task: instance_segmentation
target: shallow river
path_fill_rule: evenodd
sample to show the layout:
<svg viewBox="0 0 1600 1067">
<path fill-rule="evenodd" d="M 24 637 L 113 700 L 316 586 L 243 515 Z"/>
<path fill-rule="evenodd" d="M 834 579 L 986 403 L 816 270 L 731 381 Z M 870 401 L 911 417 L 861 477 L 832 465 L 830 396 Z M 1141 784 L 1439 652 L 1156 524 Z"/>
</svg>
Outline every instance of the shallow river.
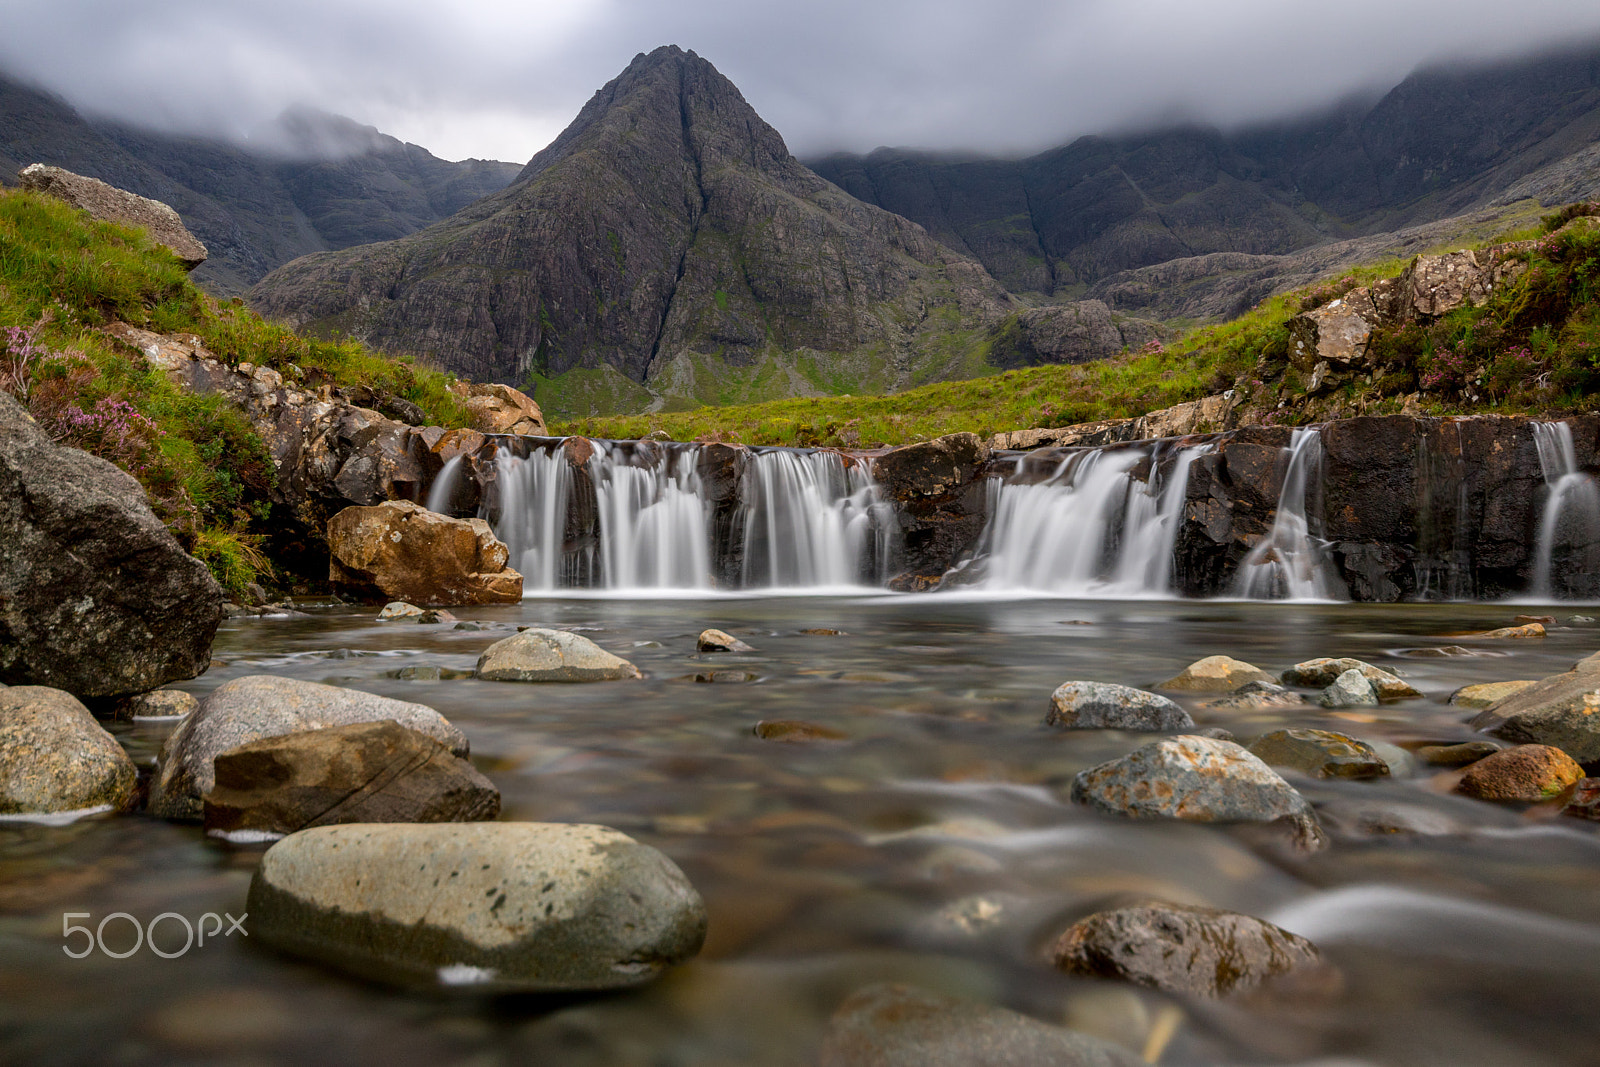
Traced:
<svg viewBox="0 0 1600 1067">
<path fill-rule="evenodd" d="M 1135 823 L 1094 815 L 1062 799 L 1073 773 L 1148 740 L 1118 732 L 1054 732 L 1041 725 L 1051 689 L 1072 678 L 1151 686 L 1204 655 L 1228 654 L 1273 671 L 1315 656 L 1357 656 L 1405 675 L 1428 699 L 1338 714 L 1315 707 L 1217 711 L 1183 699 L 1200 725 L 1224 725 L 1243 740 L 1283 725 L 1317 726 L 1399 746 L 1472 737 L 1447 695 L 1464 684 L 1551 675 L 1600 647 L 1600 624 L 1559 625 L 1545 640 L 1483 641 L 1444 635 L 1505 624 L 1530 605 L 1339 605 L 964 599 L 941 595 L 678 600 L 563 599 L 457 613 L 506 627 L 482 632 L 374 619 L 370 609 L 316 608 L 313 617 L 233 620 L 217 636 L 218 667 L 186 687 L 198 694 L 239 675 L 271 672 L 431 704 L 468 734 L 474 761 L 504 793 L 504 819 L 607 823 L 665 851 L 706 897 L 710 935 L 701 957 L 638 992 L 568 999 L 429 995 L 364 984 L 276 954 L 235 934 L 165 960 L 145 946 L 125 959 L 66 957 L 62 916 L 240 914 L 260 848 L 233 847 L 142 815 L 87 819 L 65 827 L 0 824 L 0 1063 L 754 1064 L 811 1064 L 829 1013 L 854 988 L 886 978 L 1003 1005 L 1115 1039 L 1164 1063 L 1581 1064 L 1600 1055 L 1600 825 L 1451 796 L 1452 775 L 1418 767 L 1391 780 L 1336 783 L 1291 778 L 1316 805 L 1334 844 L 1309 859 L 1224 827 Z M 1059 976 L 1041 953 L 1070 922 L 1097 909 L 1150 896 L 1250 912 L 1311 937 L 1344 973 L 1342 993 L 1312 1002 L 1207 1003 Z M 570 628 L 640 665 L 646 681 L 573 685 L 399 680 L 393 672 L 416 664 L 470 669 L 480 651 L 520 623 Z M 751 733 L 762 719 L 804 719 L 844 733 L 844 740 L 778 744 Z M 756 646 L 753 654 L 697 656 L 695 634 L 716 625 Z M 117 724 L 113 730 L 143 764 L 159 751 L 163 728 Z M 1358 829 L 1374 808 L 1422 832 L 1371 834 Z M 1405 651 L 1455 643 L 1481 655 L 1417 659 Z M 696 672 L 752 671 L 753 683 L 696 684 Z M 113 951 L 134 944 L 121 919 L 104 929 Z M 157 946 L 174 953 L 184 938 L 170 921 Z M 1592 607 L 1550 607 L 1562 620 Z"/>
</svg>

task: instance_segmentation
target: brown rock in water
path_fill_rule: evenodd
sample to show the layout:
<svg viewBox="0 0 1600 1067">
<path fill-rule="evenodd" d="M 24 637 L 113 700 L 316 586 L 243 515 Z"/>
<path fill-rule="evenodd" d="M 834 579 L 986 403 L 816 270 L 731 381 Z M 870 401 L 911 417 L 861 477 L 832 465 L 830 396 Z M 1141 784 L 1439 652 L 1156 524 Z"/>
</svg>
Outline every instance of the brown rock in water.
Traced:
<svg viewBox="0 0 1600 1067">
<path fill-rule="evenodd" d="M 152 240 L 170 251 L 191 271 L 209 258 L 207 249 L 185 226 L 177 212 L 168 205 L 57 167 L 36 163 L 22 169 L 18 175 L 24 187 L 52 196 L 86 212 L 97 220 L 145 229 Z"/>
<path fill-rule="evenodd" d="M 1331 685 L 1346 671 L 1357 670 L 1371 683 L 1380 700 L 1413 699 L 1423 697 L 1422 693 L 1393 673 L 1354 658 L 1320 658 L 1297 664 L 1283 672 L 1281 679 L 1285 685 L 1320 688 Z"/>
<path fill-rule="evenodd" d="M 1123 980 L 1173 993 L 1220 997 L 1252 988 L 1269 979 L 1321 963 L 1320 953 L 1311 942 L 1262 920 L 1245 915 L 1205 907 L 1152 903 L 1098 913 L 1080 921 L 1063 933 L 1051 952 L 1055 966 L 1069 974 Z"/>
<path fill-rule="evenodd" d="M 1516 615 L 1513 620 L 1513 625 L 1536 624 L 1543 626 L 1550 626 L 1555 625 L 1557 621 L 1556 617 L 1546 615 L 1542 616 L 1524 615 Z"/>
<path fill-rule="evenodd" d="M 1433 766 L 1460 767 L 1469 765 L 1501 751 L 1500 746 L 1490 742 L 1464 742 L 1452 745 L 1429 745 L 1418 748 L 1414 753 L 1419 760 Z"/>
<path fill-rule="evenodd" d="M 374 506 L 346 508 L 329 520 L 330 582 L 362 595 L 436 606 L 519 602 L 522 594 L 522 576 L 507 566 L 508 550 L 482 519 L 461 520 L 439 515 L 410 502 L 392 501 Z"/>
<path fill-rule="evenodd" d="M 1472 709 L 1483 709 L 1488 708 L 1530 686 L 1537 684 L 1536 680 L 1514 680 L 1508 681 L 1485 683 L 1465 686 L 1452 693 L 1449 699 L 1451 705 Z"/>
<path fill-rule="evenodd" d="M 1389 766 L 1368 744 L 1342 734 L 1314 729 L 1281 729 L 1264 734 L 1249 746 L 1249 751 L 1269 765 L 1289 767 L 1315 777 L 1364 778 L 1390 775 Z"/>
<path fill-rule="evenodd" d="M 751 652 L 756 650 L 752 646 L 718 629 L 706 629 L 700 633 L 697 639 L 697 650 L 701 652 Z"/>
<path fill-rule="evenodd" d="M 799 720 L 763 720 L 755 725 L 753 732 L 758 737 L 764 740 L 784 742 L 801 742 L 823 740 L 841 740 L 849 738 L 846 733 L 823 725 Z"/>
<path fill-rule="evenodd" d="M 1538 623 L 1531 623 L 1522 625 L 1499 628 L 1487 631 L 1465 633 L 1459 636 L 1466 636 L 1497 639 L 1535 638 L 1542 638 L 1547 636 L 1544 626 Z"/>
<path fill-rule="evenodd" d="M 1472 719 L 1469 725 L 1496 737 L 1513 742 L 1556 746 L 1579 762 L 1600 761 L 1600 661 L 1592 657 L 1579 663 L 1575 670 L 1549 677 L 1504 698 Z"/>
<path fill-rule="evenodd" d="M 1118 1046 L 1002 1008 L 949 997 L 898 984 L 879 984 L 860 989 L 847 998 L 831 1016 L 818 1060 L 819 1067 L 1138 1067 L 1144 1061 Z"/>
<path fill-rule="evenodd" d="M 1156 686 L 1157 689 L 1200 692 L 1233 692 L 1249 682 L 1275 682 L 1272 676 L 1251 664 L 1221 655 L 1213 655 L 1192 663 L 1176 676 Z"/>
<path fill-rule="evenodd" d="M 219 754 L 214 761 L 215 783 L 203 798 L 206 831 L 251 830 L 287 834 L 309 827 L 345 823 L 492 821 L 500 811 L 500 795 L 491 783 L 470 764 L 433 739 L 390 720 L 358 723 L 261 739 Z"/>
<path fill-rule="evenodd" d="M 1572 796 L 1562 808 L 1562 814 L 1600 822 L 1600 778 L 1584 778 L 1577 783 Z"/>
<path fill-rule="evenodd" d="M 199 699 L 192 694 L 179 690 L 164 689 L 129 697 L 121 707 L 129 717 L 137 719 L 144 718 L 169 719 L 182 717 L 199 708 Z"/>
<path fill-rule="evenodd" d="M 1498 752 L 1471 765 L 1456 788 L 1464 794 L 1478 799 L 1535 803 L 1555 797 L 1583 778 L 1582 768 L 1566 753 L 1552 746 L 1532 744 Z"/>
</svg>

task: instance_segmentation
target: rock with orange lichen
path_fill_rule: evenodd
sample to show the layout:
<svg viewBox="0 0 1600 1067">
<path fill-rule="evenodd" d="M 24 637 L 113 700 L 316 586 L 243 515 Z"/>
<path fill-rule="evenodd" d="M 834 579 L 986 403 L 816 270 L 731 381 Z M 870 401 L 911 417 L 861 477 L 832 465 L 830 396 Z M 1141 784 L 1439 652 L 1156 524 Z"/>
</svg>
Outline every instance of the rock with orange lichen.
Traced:
<svg viewBox="0 0 1600 1067">
<path fill-rule="evenodd" d="M 1308 801 L 1265 763 L 1238 744 L 1210 737 L 1182 735 L 1147 744 L 1124 757 L 1094 766 L 1076 775 L 1071 788 L 1071 800 L 1099 811 L 1142 819 L 1176 819 L 1196 822 L 1281 824 L 1288 829 L 1299 849 L 1312 852 L 1325 846 L 1327 840 Z"/>
</svg>

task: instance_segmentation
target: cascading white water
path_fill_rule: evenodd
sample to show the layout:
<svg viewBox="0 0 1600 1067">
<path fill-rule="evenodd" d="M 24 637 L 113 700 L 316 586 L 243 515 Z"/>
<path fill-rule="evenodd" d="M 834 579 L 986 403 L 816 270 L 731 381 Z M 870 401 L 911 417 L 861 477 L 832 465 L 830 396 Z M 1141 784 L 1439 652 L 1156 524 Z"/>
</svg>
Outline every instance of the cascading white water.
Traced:
<svg viewBox="0 0 1600 1067">
<path fill-rule="evenodd" d="M 1253 599 L 1334 599 L 1340 594 L 1339 583 L 1324 558 L 1323 543 L 1312 527 L 1313 512 L 1308 509 L 1308 494 L 1318 486 L 1321 476 L 1322 450 L 1320 430 L 1314 428 L 1295 429 L 1288 447 L 1289 459 L 1271 530 L 1251 551 L 1240 566 L 1234 583 L 1237 596 Z"/>
<path fill-rule="evenodd" d="M 779 449 L 751 451 L 745 459 L 738 500 L 724 502 L 738 513 L 716 515 L 700 474 L 700 446 L 594 441 L 592 457 L 576 473 L 566 450 L 551 443 L 523 458 L 503 448 L 497 456 L 493 496 L 479 508 L 511 551 L 511 564 L 523 572 L 528 593 L 585 586 L 616 590 L 709 591 L 728 583 L 746 587 L 822 588 L 882 583 L 897 525 L 892 510 L 880 500 L 868 467 L 832 452 Z"/>
<path fill-rule="evenodd" d="M 887 555 L 888 539 L 894 527 L 893 513 L 878 500 L 871 476 L 863 463 L 846 464 L 842 456 L 831 452 L 803 452 L 776 449 L 754 453 L 742 487 L 744 540 L 743 585 L 747 587 L 815 587 L 848 586 L 882 578 L 878 572 Z"/>
<path fill-rule="evenodd" d="M 1079 595 L 1160 595 L 1168 593 L 1173 551 L 1192 462 L 1211 448 L 1210 444 L 1181 449 L 1162 484 L 1160 457 L 1151 449 L 1130 448 L 1076 452 L 1066 457 L 1044 480 L 1031 483 L 992 479 L 989 487 L 990 518 L 977 553 L 985 561 L 984 587 Z M 1134 469 L 1149 458 L 1148 480 L 1133 478 Z M 1018 476 L 1026 460 L 1019 459 Z"/>
<path fill-rule="evenodd" d="M 1539 525 L 1531 592 L 1535 597 L 1546 598 L 1553 596 L 1552 579 L 1553 558 L 1558 547 L 1567 548 L 1576 557 L 1569 562 L 1584 572 L 1594 570 L 1596 540 L 1600 533 L 1600 490 L 1591 476 L 1579 470 L 1570 426 L 1564 422 L 1534 422 L 1532 428 L 1547 493 Z"/>
<path fill-rule="evenodd" d="M 713 588 L 710 549 L 710 518 L 692 453 L 686 451 L 647 467 L 617 462 L 610 447 L 599 442 L 589 464 L 597 496 L 605 583 L 609 588 L 707 590 Z"/>
<path fill-rule="evenodd" d="M 499 495 L 499 512 L 495 535 L 508 545 L 510 565 L 523 574 L 525 592 L 551 590 L 569 582 L 563 545 L 573 482 L 572 470 L 563 451 L 557 449 L 547 452 L 536 452 L 524 459 L 501 449 L 496 458 L 496 484 Z M 440 510 L 432 507 L 433 495 L 430 491 L 430 510 Z"/>
<path fill-rule="evenodd" d="M 442 514 L 449 514 L 452 509 L 452 499 L 460 483 L 460 477 L 463 464 L 463 457 L 458 455 L 446 462 L 434 479 L 427 496 L 425 505 L 427 510 Z"/>
</svg>

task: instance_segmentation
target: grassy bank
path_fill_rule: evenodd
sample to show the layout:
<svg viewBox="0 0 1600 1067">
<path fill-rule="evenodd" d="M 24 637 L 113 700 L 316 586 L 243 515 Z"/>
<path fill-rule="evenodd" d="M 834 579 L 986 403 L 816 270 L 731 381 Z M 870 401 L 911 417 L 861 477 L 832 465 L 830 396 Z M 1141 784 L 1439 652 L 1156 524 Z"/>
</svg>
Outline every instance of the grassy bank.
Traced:
<svg viewBox="0 0 1600 1067">
<path fill-rule="evenodd" d="M 110 460 L 140 479 L 157 514 L 234 596 L 250 582 L 270 578 L 270 564 L 261 551 L 273 474 L 270 459 L 242 411 L 220 396 L 196 396 L 176 388 L 140 356 L 105 336 L 100 328 L 116 319 L 160 332 L 194 334 L 224 362 L 267 365 L 308 386 L 327 383 L 399 396 L 420 406 L 432 422 L 448 426 L 466 425 L 466 413 L 447 388 L 448 376 L 374 353 L 356 344 L 311 341 L 263 320 L 237 303 L 219 303 L 196 288 L 174 256 L 137 231 L 93 221 L 60 201 L 23 191 L 0 190 L 0 386 L 22 402 L 52 437 Z"/>
</svg>

